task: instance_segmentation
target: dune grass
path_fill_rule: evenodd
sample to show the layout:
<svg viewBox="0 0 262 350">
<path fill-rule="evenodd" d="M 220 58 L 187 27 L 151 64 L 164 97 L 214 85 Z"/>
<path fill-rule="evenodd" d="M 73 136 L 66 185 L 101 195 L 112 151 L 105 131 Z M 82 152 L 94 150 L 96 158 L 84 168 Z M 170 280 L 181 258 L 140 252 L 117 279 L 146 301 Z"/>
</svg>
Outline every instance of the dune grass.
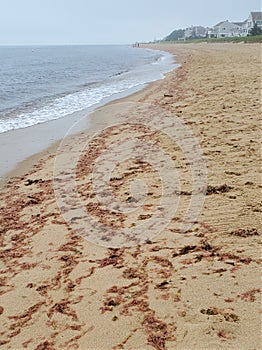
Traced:
<svg viewBox="0 0 262 350">
<path fill-rule="evenodd" d="M 212 43 L 217 43 L 232 42 L 237 43 L 241 42 L 248 43 L 262 43 L 262 35 L 257 35 L 255 36 L 239 37 L 235 37 L 215 38 L 203 38 L 188 40 L 167 41 L 163 41 L 163 43 L 172 43 L 170 42 L 177 43 L 199 43 L 203 42 Z"/>
</svg>

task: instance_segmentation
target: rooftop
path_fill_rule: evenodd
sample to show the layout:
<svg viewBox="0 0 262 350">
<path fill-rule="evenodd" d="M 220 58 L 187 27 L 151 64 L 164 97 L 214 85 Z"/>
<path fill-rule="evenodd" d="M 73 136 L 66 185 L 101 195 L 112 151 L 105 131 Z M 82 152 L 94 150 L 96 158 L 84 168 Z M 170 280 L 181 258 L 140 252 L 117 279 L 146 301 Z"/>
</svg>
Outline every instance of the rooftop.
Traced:
<svg viewBox="0 0 262 350">
<path fill-rule="evenodd" d="M 254 22 L 260 20 L 262 20 L 262 12 L 251 12 L 251 15 Z"/>
</svg>

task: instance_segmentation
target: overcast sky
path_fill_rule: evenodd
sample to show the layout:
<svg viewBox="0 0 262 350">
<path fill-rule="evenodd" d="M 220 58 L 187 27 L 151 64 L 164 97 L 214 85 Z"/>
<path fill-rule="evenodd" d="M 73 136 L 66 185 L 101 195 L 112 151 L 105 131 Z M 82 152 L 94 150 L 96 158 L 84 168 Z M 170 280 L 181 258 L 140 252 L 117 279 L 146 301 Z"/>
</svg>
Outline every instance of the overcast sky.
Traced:
<svg viewBox="0 0 262 350">
<path fill-rule="evenodd" d="M 251 11 L 261 11 L 261 0 L 256 0 L 0 0 L 0 45 L 60 44 L 128 44 L 137 41 L 146 41 L 163 38 L 175 29 L 195 25 L 212 26 L 221 20 L 240 21 L 245 20 Z"/>
</svg>

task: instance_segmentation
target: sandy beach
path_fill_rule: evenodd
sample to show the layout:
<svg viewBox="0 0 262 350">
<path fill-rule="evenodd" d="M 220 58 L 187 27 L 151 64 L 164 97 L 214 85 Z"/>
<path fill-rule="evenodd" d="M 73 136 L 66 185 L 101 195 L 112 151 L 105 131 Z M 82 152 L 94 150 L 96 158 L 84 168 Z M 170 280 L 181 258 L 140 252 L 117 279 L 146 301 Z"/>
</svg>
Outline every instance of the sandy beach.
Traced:
<svg viewBox="0 0 262 350">
<path fill-rule="evenodd" d="M 261 44 L 203 44 L 159 44 L 146 47 L 172 52 L 181 66 L 166 75 L 165 79 L 150 84 L 142 91 L 98 109 L 92 115 L 90 129 L 67 138 L 19 165 L 1 185 L 0 202 L 1 257 L 0 262 L 0 348 L 46 350 L 60 349 L 109 350 L 128 349 L 133 350 L 216 349 L 261 350 L 261 305 L 260 274 L 261 252 L 260 244 L 261 224 Z"/>
</svg>

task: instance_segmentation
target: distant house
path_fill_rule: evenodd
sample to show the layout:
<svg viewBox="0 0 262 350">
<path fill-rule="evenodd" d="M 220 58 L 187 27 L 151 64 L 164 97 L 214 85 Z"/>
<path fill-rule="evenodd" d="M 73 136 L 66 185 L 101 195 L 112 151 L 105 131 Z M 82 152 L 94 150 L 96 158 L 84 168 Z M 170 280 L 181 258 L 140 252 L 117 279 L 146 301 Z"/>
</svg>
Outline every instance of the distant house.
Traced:
<svg viewBox="0 0 262 350">
<path fill-rule="evenodd" d="M 220 22 L 214 26 L 212 31 L 209 32 L 209 36 L 212 36 L 217 38 L 230 37 L 242 36 L 246 36 L 248 34 L 244 34 L 242 23 L 235 22 L 235 23 L 230 22 L 227 20 L 225 21 Z"/>
<path fill-rule="evenodd" d="M 212 28 L 207 28 L 200 26 L 192 26 L 185 29 L 181 29 L 173 31 L 170 35 L 165 38 L 166 41 L 179 40 L 184 40 L 205 37 L 213 38 L 236 37 L 245 37 L 249 35 L 252 29 L 256 25 L 262 29 L 262 12 L 251 12 L 249 16 L 245 21 L 241 22 L 229 22 L 228 20 L 219 22 Z"/>
<path fill-rule="evenodd" d="M 238 26 L 239 33 L 240 34 L 235 36 L 240 36 L 244 37 L 248 35 L 249 31 L 248 26 L 248 20 L 246 20 L 242 22 L 233 22 L 234 24 Z"/>
<path fill-rule="evenodd" d="M 220 22 L 213 27 L 213 28 L 208 31 L 208 37 L 214 37 L 218 38 L 229 37 L 243 37 L 247 36 L 256 23 L 258 27 L 262 28 L 262 12 L 251 12 L 249 16 L 245 21 L 241 22 L 229 22 L 228 20 Z"/>
<path fill-rule="evenodd" d="M 208 29 L 202 26 L 192 26 L 187 28 L 186 27 L 184 37 L 185 39 L 196 38 L 206 37 L 207 35 Z"/>
<path fill-rule="evenodd" d="M 256 23 L 258 27 L 262 28 L 262 12 L 251 12 L 247 20 L 247 28 L 249 31 L 253 28 Z"/>
</svg>

